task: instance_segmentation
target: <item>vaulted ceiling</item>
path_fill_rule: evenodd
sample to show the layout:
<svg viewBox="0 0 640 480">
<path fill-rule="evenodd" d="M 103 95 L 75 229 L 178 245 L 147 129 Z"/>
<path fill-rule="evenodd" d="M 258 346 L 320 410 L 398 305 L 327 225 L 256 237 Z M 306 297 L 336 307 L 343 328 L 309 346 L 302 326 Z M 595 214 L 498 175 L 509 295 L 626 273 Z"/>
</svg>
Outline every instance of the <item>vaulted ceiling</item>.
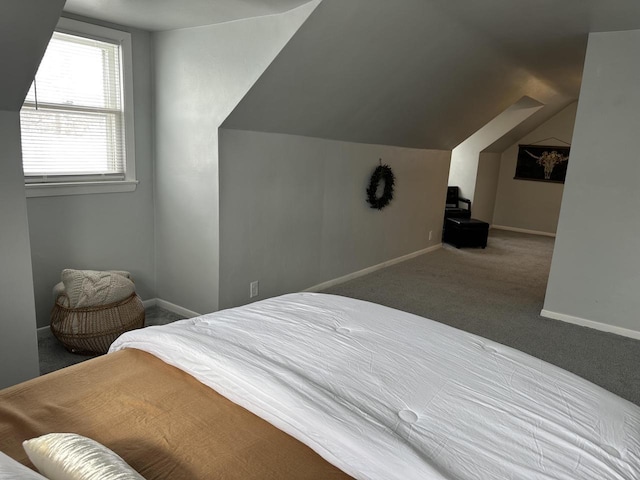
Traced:
<svg viewBox="0 0 640 480">
<path fill-rule="evenodd" d="M 531 128 L 578 97 L 584 55 L 589 32 L 640 29 L 640 2 L 634 0 L 397 0 L 324 0 L 274 61 L 225 122 L 223 127 L 303 135 L 349 141 L 429 148 L 451 149 L 525 95 L 545 105 L 529 122 Z M 67 0 L 65 11 L 143 29 L 158 30 L 185 28 L 281 13 L 309 2 L 306 0 L 110 0 Z M 4 0 L 0 5 L 0 62 L 12 75 L 0 76 L 0 109 L 19 109 L 59 13 L 62 0 Z"/>
<path fill-rule="evenodd" d="M 152 31 L 169 30 L 222 23 L 240 19 L 281 13 L 290 10 L 308 2 L 309 0 L 129 0 L 67 0 L 64 8 L 67 12 Z"/>
<path fill-rule="evenodd" d="M 295 134 L 352 141 L 426 148 L 451 149 L 525 95 L 546 105 L 537 117 L 541 122 L 578 97 L 588 32 L 640 28 L 640 2 L 633 0 L 490 0 L 479 2 L 468 0 L 324 0 L 225 122 L 223 127 Z"/>
</svg>

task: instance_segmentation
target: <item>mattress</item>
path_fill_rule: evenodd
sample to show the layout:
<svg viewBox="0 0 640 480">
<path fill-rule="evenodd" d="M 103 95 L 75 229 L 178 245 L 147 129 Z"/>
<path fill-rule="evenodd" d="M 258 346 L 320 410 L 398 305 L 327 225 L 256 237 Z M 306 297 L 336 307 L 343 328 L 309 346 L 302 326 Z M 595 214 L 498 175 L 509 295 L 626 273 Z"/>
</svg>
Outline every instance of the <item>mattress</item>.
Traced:
<svg viewBox="0 0 640 480">
<path fill-rule="evenodd" d="M 640 479 L 640 408 L 579 377 L 514 349 L 424 318 L 371 303 L 330 295 L 302 293 L 288 295 L 163 326 L 128 332 L 114 343 L 112 351 L 130 348 L 144 350 L 183 371 L 302 442 L 345 473 L 360 479 L 563 479 Z"/>
<path fill-rule="evenodd" d="M 640 408 L 570 373 L 521 352 L 434 321 L 367 302 L 330 295 L 304 293 L 287 295 L 158 327 L 151 327 L 126 333 L 113 344 L 109 354 L 0 391 L 0 451 L 30 466 L 20 442 L 50 432 L 74 432 L 93 438 L 116 452 L 147 479 L 437 479 L 562 479 L 640 479 Z"/>
</svg>

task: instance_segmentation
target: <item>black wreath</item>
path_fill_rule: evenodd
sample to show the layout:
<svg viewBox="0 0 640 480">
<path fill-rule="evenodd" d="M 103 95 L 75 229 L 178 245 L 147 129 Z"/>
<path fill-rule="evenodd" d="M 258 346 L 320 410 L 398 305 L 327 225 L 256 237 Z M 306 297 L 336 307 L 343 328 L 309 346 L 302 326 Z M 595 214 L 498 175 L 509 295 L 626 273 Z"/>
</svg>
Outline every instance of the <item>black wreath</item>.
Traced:
<svg viewBox="0 0 640 480">
<path fill-rule="evenodd" d="M 370 205 L 371 208 L 380 210 L 388 205 L 393 198 L 393 189 L 395 181 L 394 175 L 390 167 L 385 164 L 377 167 L 371 177 L 369 186 L 367 189 L 367 201 Z M 384 180 L 384 190 L 382 196 L 377 197 L 377 191 L 380 180 Z"/>
</svg>

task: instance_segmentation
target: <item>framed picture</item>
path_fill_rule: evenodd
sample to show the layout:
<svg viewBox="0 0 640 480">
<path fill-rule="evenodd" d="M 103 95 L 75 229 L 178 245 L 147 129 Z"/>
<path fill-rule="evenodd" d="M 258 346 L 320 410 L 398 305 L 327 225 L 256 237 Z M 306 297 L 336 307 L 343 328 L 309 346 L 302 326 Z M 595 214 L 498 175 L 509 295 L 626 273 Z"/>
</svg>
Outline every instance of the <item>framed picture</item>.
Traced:
<svg viewBox="0 0 640 480">
<path fill-rule="evenodd" d="M 518 179 L 539 181 L 560 183 L 564 183 L 568 164 L 570 147 L 564 146 L 519 145 L 516 169 L 514 179 Z"/>
</svg>

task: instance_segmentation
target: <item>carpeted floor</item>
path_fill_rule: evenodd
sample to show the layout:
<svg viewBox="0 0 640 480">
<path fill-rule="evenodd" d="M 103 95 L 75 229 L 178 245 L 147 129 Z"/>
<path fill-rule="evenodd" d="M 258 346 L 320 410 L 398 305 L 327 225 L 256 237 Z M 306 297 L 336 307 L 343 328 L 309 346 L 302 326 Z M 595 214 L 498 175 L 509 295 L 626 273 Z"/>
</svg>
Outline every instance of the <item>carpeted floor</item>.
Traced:
<svg viewBox="0 0 640 480">
<path fill-rule="evenodd" d="M 543 304 L 553 247 L 554 238 L 495 230 L 491 230 L 487 249 L 464 248 L 457 249 L 446 244 L 439 250 L 378 271 L 363 277 L 329 288 L 325 292 L 371 301 L 423 316 L 490 339 L 525 352 L 566 369 L 640 405 L 640 341 L 562 322 L 539 317 Z"/>
<path fill-rule="evenodd" d="M 525 352 L 566 369 L 640 405 L 640 341 L 540 317 L 553 248 L 553 238 L 491 230 L 487 249 L 457 249 L 446 245 L 441 249 L 325 290 L 326 292 L 370 301 L 413 313 L 477 334 Z M 91 358 L 68 353 L 46 329 L 39 333 L 40 370 L 42 374 Z M 181 317 L 154 306 L 147 310 L 147 325 L 168 323 Z"/>
</svg>

